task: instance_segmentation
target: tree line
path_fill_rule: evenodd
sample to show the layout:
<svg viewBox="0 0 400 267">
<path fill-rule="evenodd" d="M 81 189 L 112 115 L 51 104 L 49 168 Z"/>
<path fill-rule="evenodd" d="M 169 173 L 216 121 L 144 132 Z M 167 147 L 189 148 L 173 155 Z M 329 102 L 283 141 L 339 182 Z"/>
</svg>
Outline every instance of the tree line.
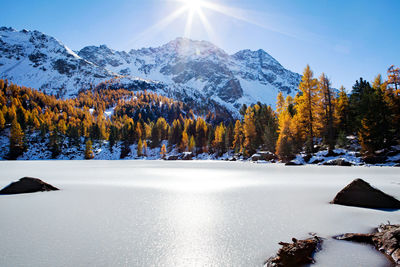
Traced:
<svg viewBox="0 0 400 267">
<path fill-rule="evenodd" d="M 71 99 L 60 99 L 32 89 L 10 83 L 6 80 L 0 80 L 0 131 L 9 131 L 9 159 L 15 159 L 27 150 L 27 141 L 33 139 L 44 144 L 54 158 L 61 154 L 65 146 L 80 146 L 85 143 L 85 158 L 93 158 L 92 146 L 94 142 L 107 145 L 112 152 L 118 142 L 121 147 L 120 157 L 124 158 L 131 153 L 131 144 L 137 144 L 137 154 L 145 156 L 148 148 L 161 147 L 160 152 L 162 156 L 175 147 L 179 152 L 214 153 L 220 156 L 227 152 L 235 152 L 247 157 L 259 150 L 266 150 L 277 154 L 281 160 L 288 161 L 301 151 L 311 154 L 320 149 L 327 149 L 330 154 L 335 147 L 345 147 L 349 135 L 357 136 L 364 155 L 372 155 L 377 150 L 398 144 L 400 129 L 400 69 L 393 66 L 389 68 L 386 79 L 379 75 L 371 83 L 361 78 L 355 84 L 349 94 L 342 86 L 340 90 L 332 89 L 330 79 L 324 74 L 315 79 L 309 65 L 304 70 L 298 93 L 293 97 L 289 95 L 285 98 L 282 93 L 278 93 L 276 110 L 260 102 L 250 106 L 243 105 L 240 110 L 241 119 L 234 121 L 230 120 L 216 124 L 212 119 L 212 113 L 204 117 L 198 116 L 184 103 L 147 91 L 134 92 L 123 89 L 108 90 L 104 89 L 88 90 Z"/>
</svg>

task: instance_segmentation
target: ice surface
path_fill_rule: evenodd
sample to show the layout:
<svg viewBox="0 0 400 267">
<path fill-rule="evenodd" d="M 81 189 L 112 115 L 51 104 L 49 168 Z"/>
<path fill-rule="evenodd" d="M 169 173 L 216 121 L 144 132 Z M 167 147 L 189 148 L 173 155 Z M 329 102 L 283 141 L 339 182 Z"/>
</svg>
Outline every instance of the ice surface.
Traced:
<svg viewBox="0 0 400 267">
<path fill-rule="evenodd" d="M 151 161 L 18 161 L 14 162 L 0 162 L 0 188 L 24 176 L 37 177 L 61 189 L 60 191 L 6 196 L 0 196 L 1 221 L 0 265 L 9 266 L 262 266 L 263 262 L 277 251 L 279 241 L 290 241 L 292 237 L 305 238 L 312 231 L 325 238 L 347 232 L 369 232 L 374 227 L 384 222 L 400 223 L 400 213 L 335 205 L 328 204 L 339 190 L 356 178 L 362 178 L 391 195 L 400 198 L 400 182 L 399 169 L 391 167 L 346 167 L 316 166 L 286 167 L 280 164 L 254 164 L 247 162 L 225 162 L 207 161 L 185 162 Z M 385 257 L 366 246 L 327 239 L 321 252 L 316 256 L 317 266 L 388 266 Z"/>
</svg>

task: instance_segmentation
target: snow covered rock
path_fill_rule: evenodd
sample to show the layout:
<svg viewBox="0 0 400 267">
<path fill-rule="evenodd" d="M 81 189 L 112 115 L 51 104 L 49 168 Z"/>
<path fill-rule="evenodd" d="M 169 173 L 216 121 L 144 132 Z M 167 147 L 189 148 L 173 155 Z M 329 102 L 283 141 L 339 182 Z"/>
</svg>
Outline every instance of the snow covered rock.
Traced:
<svg viewBox="0 0 400 267">
<path fill-rule="evenodd" d="M 331 203 L 334 204 L 359 207 L 379 209 L 400 209 L 400 201 L 391 196 L 386 194 L 378 189 L 374 188 L 368 183 L 361 179 L 356 179 L 339 192 Z"/>
<path fill-rule="evenodd" d="M 52 191 L 59 190 L 59 189 L 49 184 L 48 184 L 37 178 L 28 177 L 24 177 L 19 180 L 20 181 L 14 182 L 12 183 L 1 190 L 0 191 L 0 195 L 12 194 L 29 193 L 37 192 L 42 191 Z"/>
</svg>

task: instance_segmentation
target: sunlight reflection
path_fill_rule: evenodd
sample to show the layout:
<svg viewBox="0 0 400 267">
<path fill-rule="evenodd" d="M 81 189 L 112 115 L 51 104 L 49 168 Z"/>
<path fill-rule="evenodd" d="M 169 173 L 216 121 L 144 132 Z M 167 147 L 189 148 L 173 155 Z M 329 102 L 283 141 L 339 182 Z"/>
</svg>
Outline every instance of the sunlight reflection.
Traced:
<svg viewBox="0 0 400 267">
<path fill-rule="evenodd" d="M 217 219 L 221 216 L 221 211 L 218 211 L 218 203 L 209 196 L 192 194 L 190 195 L 184 194 L 165 203 L 170 215 L 172 215 L 168 217 L 169 223 L 173 227 L 172 231 L 174 236 L 173 249 L 166 254 L 167 258 L 165 262 L 174 266 L 211 266 L 219 256 L 215 254 L 216 248 L 214 247 L 216 242 L 214 238 L 218 235 L 214 232 Z"/>
</svg>

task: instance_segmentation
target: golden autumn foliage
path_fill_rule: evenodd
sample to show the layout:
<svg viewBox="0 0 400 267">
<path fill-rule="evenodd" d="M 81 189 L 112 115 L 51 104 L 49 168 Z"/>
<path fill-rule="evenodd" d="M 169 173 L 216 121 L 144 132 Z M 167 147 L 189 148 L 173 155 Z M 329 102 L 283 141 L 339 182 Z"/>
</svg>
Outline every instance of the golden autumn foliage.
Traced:
<svg viewBox="0 0 400 267">
<path fill-rule="evenodd" d="M 298 116 L 301 132 L 301 137 L 305 140 L 306 144 L 307 152 L 312 153 L 314 150 L 314 138 L 319 135 L 319 129 L 321 129 L 321 121 L 318 117 L 321 112 L 320 100 L 320 96 L 318 88 L 318 81 L 314 77 L 309 65 L 307 65 L 303 73 L 302 79 L 299 86 L 300 94 L 295 100 L 296 109 Z"/>
</svg>

